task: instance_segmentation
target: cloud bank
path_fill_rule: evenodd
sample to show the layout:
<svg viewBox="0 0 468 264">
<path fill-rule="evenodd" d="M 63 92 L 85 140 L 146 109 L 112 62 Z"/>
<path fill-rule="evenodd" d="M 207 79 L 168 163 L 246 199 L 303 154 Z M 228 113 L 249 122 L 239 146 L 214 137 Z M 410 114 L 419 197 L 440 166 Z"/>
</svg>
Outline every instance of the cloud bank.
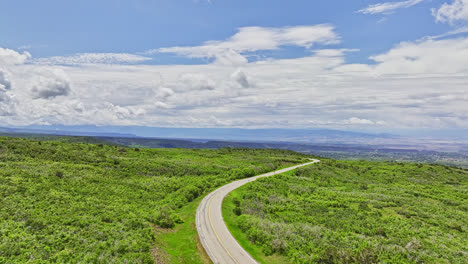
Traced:
<svg viewBox="0 0 468 264">
<path fill-rule="evenodd" d="M 461 37 L 440 39 L 432 38 L 400 43 L 385 52 L 370 57 L 373 63 L 346 63 L 346 54 L 352 50 L 333 48 L 340 38 L 329 24 L 283 28 L 242 28 L 233 36 L 224 41 L 211 41 L 195 47 L 170 47 L 157 50 L 156 55 L 162 52 L 173 52 L 183 56 L 212 58 L 213 62 L 197 65 L 160 65 L 128 64 L 132 59 L 123 59 L 121 64 L 106 60 L 107 54 L 89 56 L 96 59 L 76 59 L 83 55 L 60 59 L 52 59 L 47 63 L 32 58 L 29 53 L 0 48 L 0 122 L 7 125 L 56 124 L 135 125 L 169 127 L 279 127 L 382 128 L 468 128 L 468 97 L 467 93 L 468 73 L 468 38 Z M 253 51 L 279 49 L 289 44 L 309 49 L 304 57 L 284 59 L 262 58 L 250 63 L 244 58 Z M 115 58 L 129 58 L 124 54 Z M 220 64 L 219 59 L 229 63 Z"/>
</svg>

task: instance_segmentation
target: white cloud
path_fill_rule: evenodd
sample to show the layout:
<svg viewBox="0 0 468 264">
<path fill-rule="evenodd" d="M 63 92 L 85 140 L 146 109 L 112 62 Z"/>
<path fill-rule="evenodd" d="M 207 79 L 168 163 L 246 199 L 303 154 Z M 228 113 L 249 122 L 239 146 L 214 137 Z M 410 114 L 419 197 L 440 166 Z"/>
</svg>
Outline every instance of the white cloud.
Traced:
<svg viewBox="0 0 468 264">
<path fill-rule="evenodd" d="M 383 124 L 383 122 L 382 121 L 378 122 L 375 122 L 368 119 L 363 119 L 355 117 L 351 117 L 343 122 L 344 124 L 355 125 L 368 125 Z"/>
<path fill-rule="evenodd" d="M 224 41 L 209 41 L 200 46 L 186 47 L 174 47 L 164 48 L 148 51 L 148 53 L 172 53 L 193 58 L 214 58 L 216 62 L 225 65 L 238 65 L 247 63 L 247 59 L 241 54 L 263 50 L 275 50 L 282 46 L 293 45 L 308 48 L 318 44 L 326 45 L 339 43 L 340 39 L 334 31 L 334 27 L 327 24 L 321 24 L 312 26 L 301 26 L 278 28 L 254 27 L 246 27 L 240 28 L 236 34 Z"/>
<path fill-rule="evenodd" d="M 376 74 L 401 74 L 410 77 L 416 74 L 447 74 L 464 73 L 468 71 L 468 38 L 456 38 L 452 39 L 446 39 L 440 40 L 428 39 L 416 42 L 404 42 L 398 45 L 386 53 L 371 57 L 371 59 L 379 63 L 376 68 Z"/>
<path fill-rule="evenodd" d="M 432 13 L 435 17 L 438 22 L 453 23 L 460 20 L 468 20 L 468 0 L 454 0 L 451 4 L 445 3 L 438 9 L 432 9 Z"/>
<path fill-rule="evenodd" d="M 246 62 L 242 66 L 213 64 L 193 65 L 123 65 L 93 64 L 66 66 L 60 65 L 18 64 L 0 65 L 0 69 L 5 72 L 11 88 L 0 93 L 0 123 L 16 125 L 38 123 L 163 126 L 182 127 L 211 127 L 218 126 L 255 127 L 302 127 L 323 126 L 332 128 L 355 127 L 406 128 L 459 128 L 468 127 L 468 96 L 466 92 L 468 80 L 468 37 L 448 39 L 427 38 L 418 41 L 401 43 L 387 51 L 371 57 L 375 63 L 367 64 L 350 64 L 345 61 L 345 53 L 352 50 L 334 49 L 313 50 L 307 57 L 291 59 L 263 59 L 253 62 Z M 37 100 L 38 92 L 31 94 L 33 86 L 53 88 L 37 88 L 53 92 L 44 96 L 47 100 Z M 58 96 L 61 90 L 56 87 L 67 87 L 73 85 L 73 92 L 69 91 L 67 96 Z"/>
<path fill-rule="evenodd" d="M 341 57 L 347 52 L 353 52 L 360 51 L 357 49 L 323 49 L 319 50 L 315 50 L 314 53 L 319 56 L 328 57 Z"/>
<path fill-rule="evenodd" d="M 38 71 L 36 75 L 33 78 L 31 85 L 31 89 L 32 95 L 34 99 L 49 99 L 54 98 L 58 96 L 66 96 L 70 94 L 71 90 L 70 82 L 67 75 L 63 70 L 56 69 L 52 70 L 44 70 Z"/>
<path fill-rule="evenodd" d="M 394 12 L 395 10 L 403 8 L 408 8 L 420 3 L 424 1 L 425 0 L 406 0 L 408 1 L 392 2 L 387 2 L 370 5 L 367 7 L 358 11 L 359 13 L 368 14 L 389 14 Z"/>
<path fill-rule="evenodd" d="M 78 54 L 71 56 L 60 56 L 44 58 L 35 59 L 34 63 L 38 64 L 55 65 L 70 65 L 93 64 L 130 64 L 139 63 L 151 60 L 151 58 L 133 54 L 121 53 L 84 53 L 82 54 Z"/>
<path fill-rule="evenodd" d="M 215 59 L 214 63 L 218 65 L 227 66 L 238 66 L 243 65 L 248 63 L 248 59 L 244 56 L 232 50 L 227 50 L 225 51 L 215 55 Z"/>
<path fill-rule="evenodd" d="M 0 66 L 3 65 L 13 65 L 24 64 L 27 60 L 31 58 L 31 55 L 27 52 L 23 52 L 22 54 L 10 49 L 0 48 Z"/>
</svg>

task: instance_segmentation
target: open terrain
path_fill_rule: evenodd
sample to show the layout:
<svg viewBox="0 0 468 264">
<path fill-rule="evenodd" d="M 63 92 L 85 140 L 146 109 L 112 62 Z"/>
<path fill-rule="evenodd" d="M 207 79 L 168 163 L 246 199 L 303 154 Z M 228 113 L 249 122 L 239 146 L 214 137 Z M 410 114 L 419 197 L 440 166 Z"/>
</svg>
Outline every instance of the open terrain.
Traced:
<svg viewBox="0 0 468 264">
<path fill-rule="evenodd" d="M 29 139 L 0 137 L 0 245 L 0 263 L 94 262 L 98 263 L 209 263 L 209 257 L 204 251 L 196 232 L 195 213 L 198 205 L 206 194 L 230 182 L 309 161 L 309 156 L 286 150 L 236 148 L 204 149 L 146 149 L 92 137 L 29 136 Z M 396 162 L 338 161 L 324 159 L 321 163 L 252 182 L 236 190 L 224 200 L 223 213 L 227 226 L 242 247 L 261 263 L 373 263 L 377 262 L 408 263 L 464 263 L 467 256 L 468 173 L 466 169 L 438 165 Z"/>
<path fill-rule="evenodd" d="M 38 141 L 27 139 L 1 137 L 0 142 L 0 220 L 0 263 L 48 263 L 52 262 L 67 263 L 154 263 L 155 259 L 168 263 L 203 263 L 206 258 L 198 242 L 194 222 L 196 209 L 201 197 L 218 187 L 233 181 L 307 161 L 305 155 L 283 150 L 224 149 L 214 150 L 162 149 L 141 149 L 99 144 L 72 143 L 57 141 Z"/>
<path fill-rule="evenodd" d="M 323 160 L 319 163 L 283 174 L 257 180 L 235 190 L 226 198 L 223 207 L 224 218 L 231 232 L 245 249 L 261 263 L 467 263 L 468 251 L 467 243 L 468 239 L 468 170 L 436 165 L 384 162 Z"/>
</svg>

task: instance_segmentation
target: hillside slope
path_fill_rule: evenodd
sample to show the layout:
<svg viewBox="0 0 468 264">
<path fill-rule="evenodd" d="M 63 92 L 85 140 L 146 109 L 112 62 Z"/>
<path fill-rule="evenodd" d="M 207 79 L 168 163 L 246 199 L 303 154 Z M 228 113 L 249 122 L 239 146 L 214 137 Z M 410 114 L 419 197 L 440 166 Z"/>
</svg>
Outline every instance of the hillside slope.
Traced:
<svg viewBox="0 0 468 264">
<path fill-rule="evenodd" d="M 238 149 L 200 150 L 172 149 L 141 149 L 95 144 L 71 143 L 55 141 L 39 141 L 17 138 L 0 138 L 0 220 L 0 263 L 126 263 L 154 263 L 154 259 L 165 255 L 168 262 L 179 263 L 202 263 L 201 252 L 197 249 L 196 230 L 192 225 L 198 199 L 213 189 L 232 181 L 305 161 L 305 155 L 287 151 Z M 174 238 L 179 243 L 173 244 Z"/>
</svg>

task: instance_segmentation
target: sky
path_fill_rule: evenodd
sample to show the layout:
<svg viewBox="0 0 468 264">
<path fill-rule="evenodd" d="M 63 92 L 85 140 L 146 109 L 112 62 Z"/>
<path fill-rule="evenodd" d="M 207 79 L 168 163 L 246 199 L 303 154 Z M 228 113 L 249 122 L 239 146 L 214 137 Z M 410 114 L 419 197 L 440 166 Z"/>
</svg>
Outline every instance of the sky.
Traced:
<svg viewBox="0 0 468 264">
<path fill-rule="evenodd" d="M 24 0 L 0 1 L 0 126 L 53 125 L 70 125 L 184 127 L 289 128 L 327 128 L 384 132 L 396 130 L 455 130 L 468 128 L 468 0 L 408 0 L 404 1 L 336 0 L 268 0 L 166 0 L 106 0 L 94 1 Z"/>
</svg>

